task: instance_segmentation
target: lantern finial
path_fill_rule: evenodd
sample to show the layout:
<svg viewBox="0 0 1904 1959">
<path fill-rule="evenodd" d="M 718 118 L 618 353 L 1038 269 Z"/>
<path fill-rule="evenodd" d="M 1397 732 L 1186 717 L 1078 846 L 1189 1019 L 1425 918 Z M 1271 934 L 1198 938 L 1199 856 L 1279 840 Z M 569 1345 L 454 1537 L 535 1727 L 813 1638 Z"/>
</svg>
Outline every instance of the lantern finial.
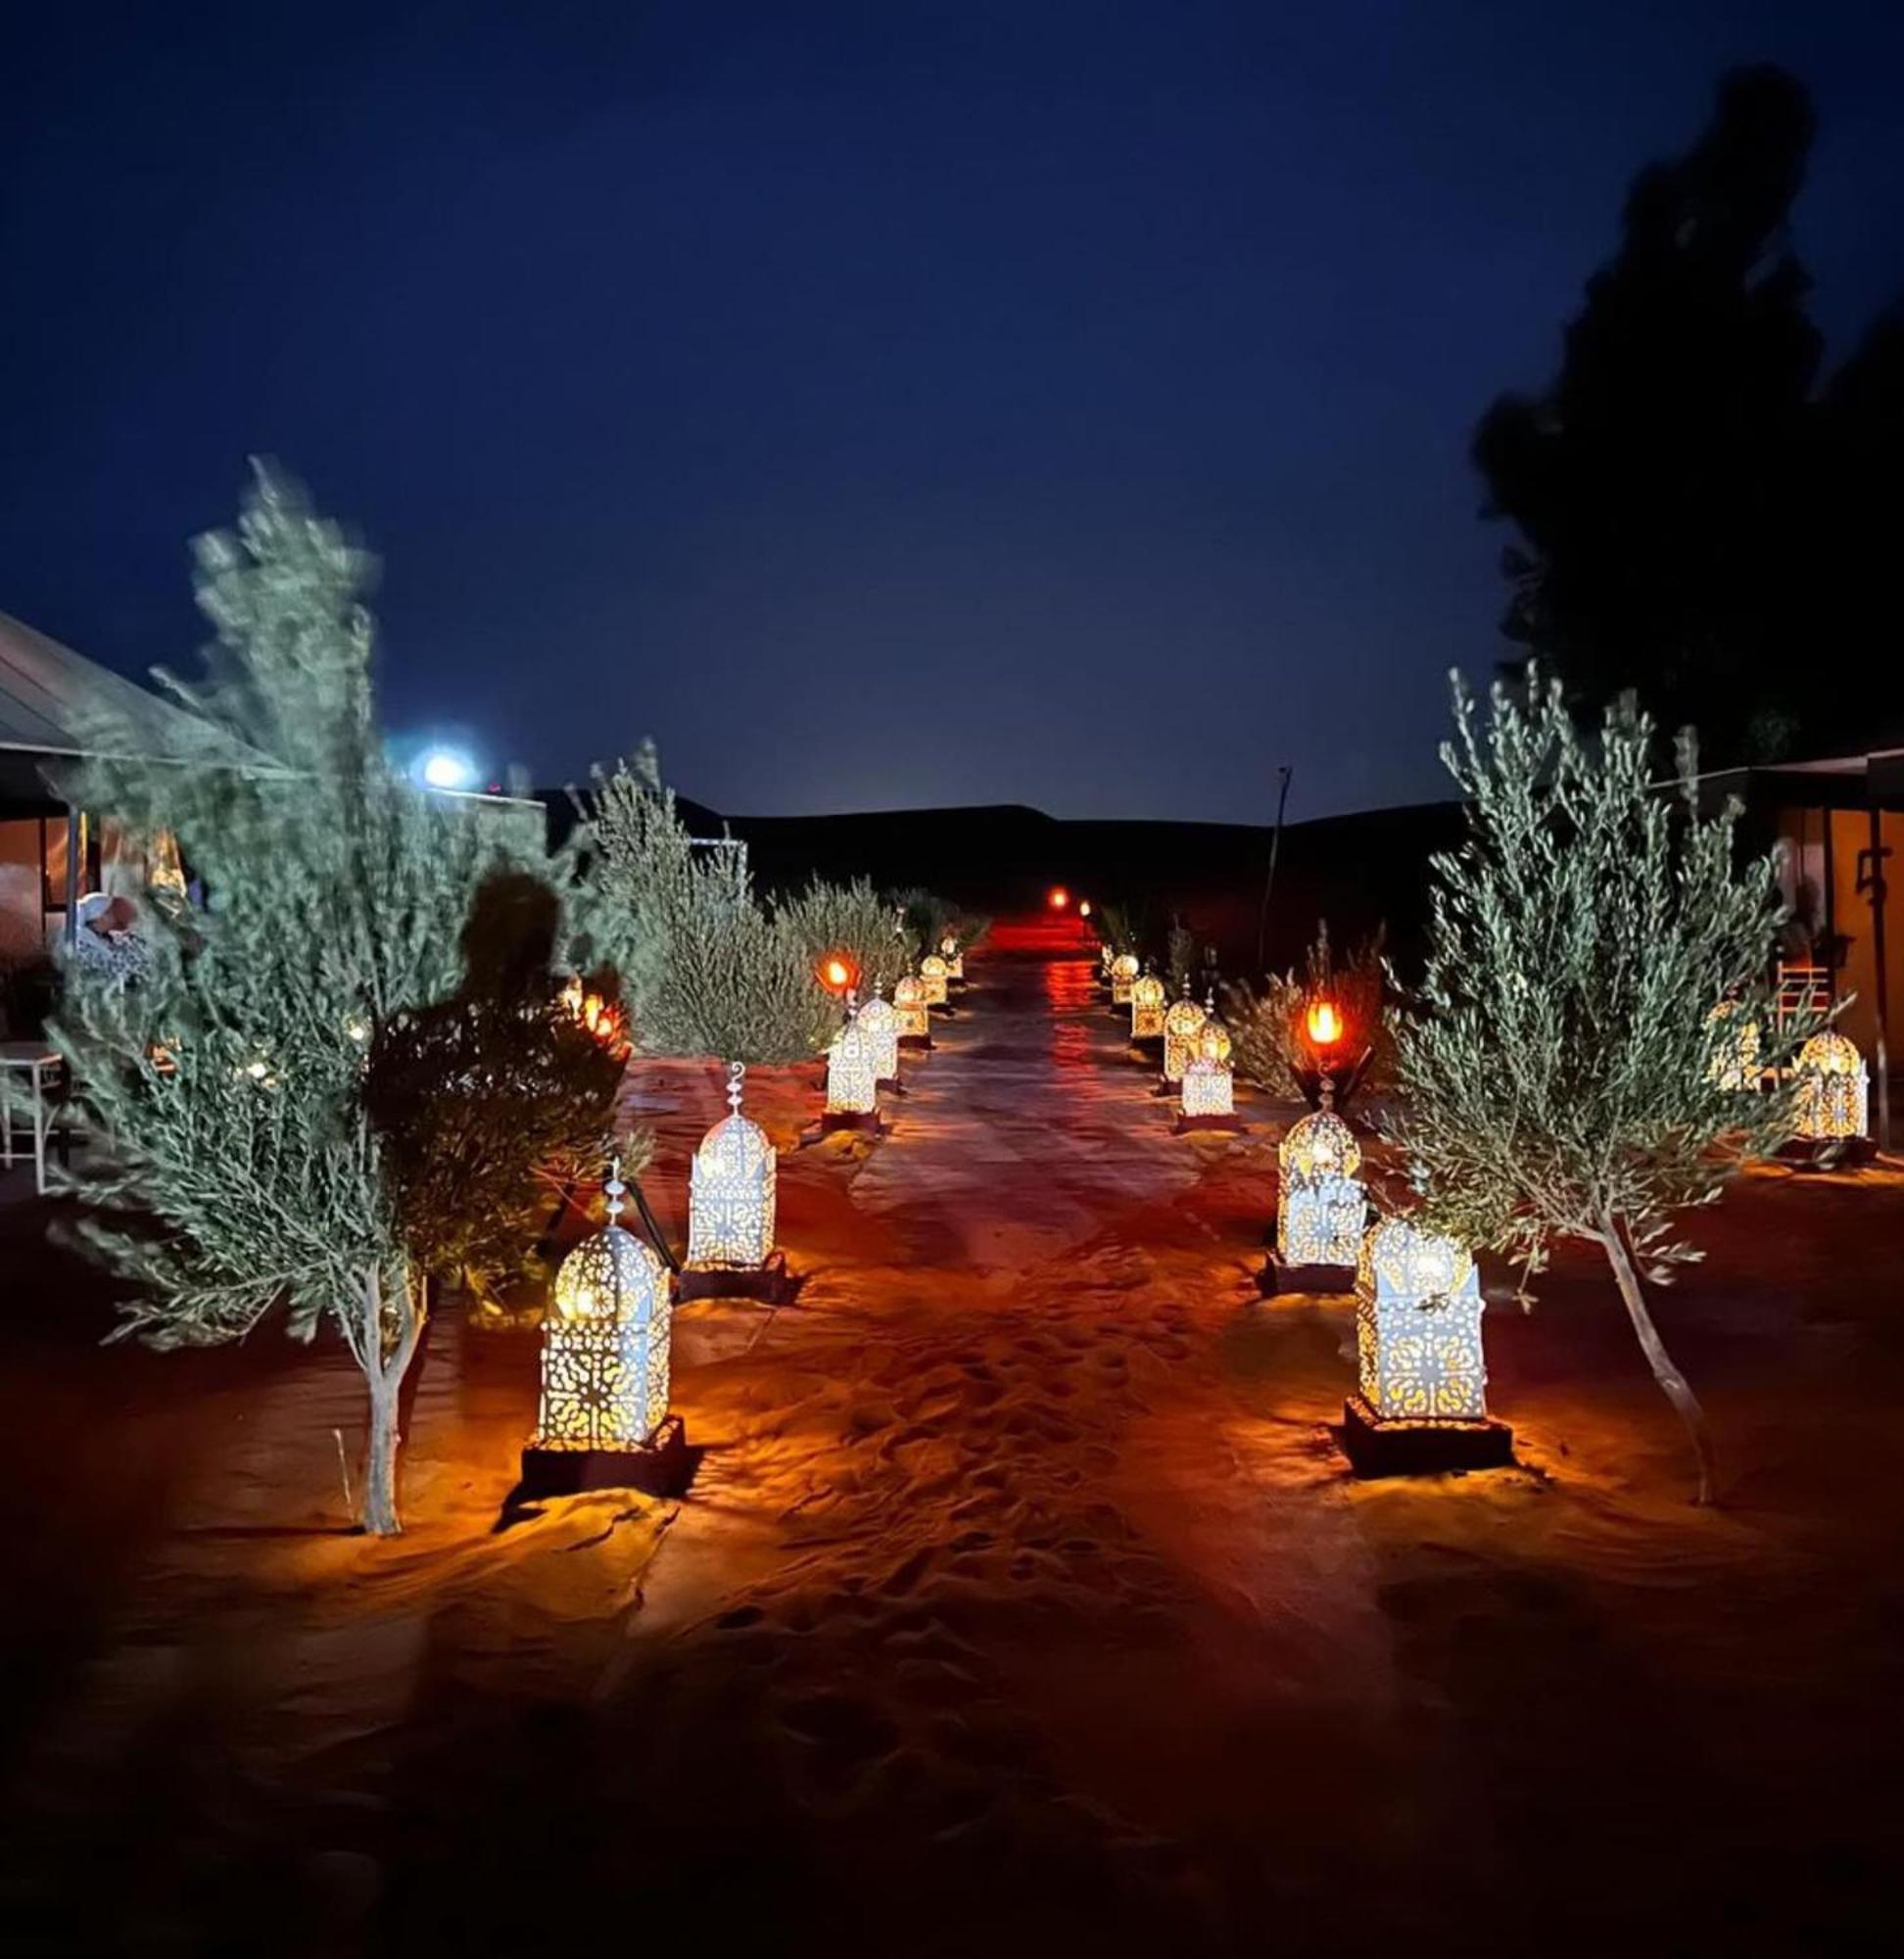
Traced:
<svg viewBox="0 0 1904 1959">
<path fill-rule="evenodd" d="M 729 1065 L 729 1080 L 726 1094 L 731 1113 L 736 1116 L 740 1115 L 743 1091 L 742 1086 L 745 1071 L 745 1064 L 736 1060 Z"/>
</svg>

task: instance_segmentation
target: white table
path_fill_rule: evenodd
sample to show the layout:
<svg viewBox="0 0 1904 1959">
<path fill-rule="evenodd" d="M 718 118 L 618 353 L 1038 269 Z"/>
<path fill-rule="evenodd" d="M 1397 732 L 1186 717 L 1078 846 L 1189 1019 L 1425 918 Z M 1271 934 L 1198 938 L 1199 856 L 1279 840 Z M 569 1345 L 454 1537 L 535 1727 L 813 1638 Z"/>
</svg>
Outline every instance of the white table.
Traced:
<svg viewBox="0 0 1904 1959">
<path fill-rule="evenodd" d="M 45 1195 L 46 1149 L 54 1107 L 50 1092 L 63 1078 L 64 1063 L 59 1053 L 44 1042 L 10 1041 L 0 1043 L 0 1068 L 9 1077 L 22 1074 L 30 1076 L 32 1156 L 34 1160 L 36 1194 Z M 15 1159 L 15 1136 L 11 1095 L 0 1112 L 0 1160 L 10 1169 Z"/>
</svg>

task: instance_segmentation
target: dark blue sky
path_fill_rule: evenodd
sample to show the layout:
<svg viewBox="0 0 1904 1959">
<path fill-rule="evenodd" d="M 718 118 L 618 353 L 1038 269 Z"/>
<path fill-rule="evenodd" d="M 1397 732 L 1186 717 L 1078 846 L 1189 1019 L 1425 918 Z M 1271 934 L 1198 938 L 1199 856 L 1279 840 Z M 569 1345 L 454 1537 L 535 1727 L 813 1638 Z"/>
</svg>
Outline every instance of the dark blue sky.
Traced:
<svg viewBox="0 0 1904 1959">
<path fill-rule="evenodd" d="M 1725 66 L 1779 59 L 1813 87 L 1823 127 L 1797 227 L 1833 355 L 1904 282 L 1904 8 L 1880 4 L 1454 4 L 1032 0 L 404 6 L 42 8 L 7 28 L 0 134 L 0 606 L 129 672 L 193 646 L 185 537 L 230 515 L 248 451 L 278 454 L 381 552 L 385 719 L 396 731 L 460 724 L 495 767 L 516 758 L 555 782 L 651 733 L 681 788 L 737 813 L 1022 799 L 1063 814 L 1265 819 L 1279 760 L 1296 765 L 1292 817 L 1438 794 L 1445 668 L 1493 659 L 1502 531 L 1479 522 L 1467 437 L 1495 392 L 1547 379 L 1585 277 L 1609 255 L 1633 171 L 1694 139 Z"/>
</svg>

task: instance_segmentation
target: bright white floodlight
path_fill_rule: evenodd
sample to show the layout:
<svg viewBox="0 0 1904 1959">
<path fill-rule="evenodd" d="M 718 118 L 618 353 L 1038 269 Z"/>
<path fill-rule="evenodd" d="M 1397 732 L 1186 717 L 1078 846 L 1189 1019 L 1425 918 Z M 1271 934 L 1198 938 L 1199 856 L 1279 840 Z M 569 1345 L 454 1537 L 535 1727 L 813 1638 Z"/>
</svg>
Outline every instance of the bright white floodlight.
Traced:
<svg viewBox="0 0 1904 1959">
<path fill-rule="evenodd" d="M 433 788 L 448 790 L 465 790 L 475 780 L 476 772 L 469 758 L 456 750 L 439 747 L 427 750 L 420 761 L 420 774 L 423 782 Z"/>
</svg>

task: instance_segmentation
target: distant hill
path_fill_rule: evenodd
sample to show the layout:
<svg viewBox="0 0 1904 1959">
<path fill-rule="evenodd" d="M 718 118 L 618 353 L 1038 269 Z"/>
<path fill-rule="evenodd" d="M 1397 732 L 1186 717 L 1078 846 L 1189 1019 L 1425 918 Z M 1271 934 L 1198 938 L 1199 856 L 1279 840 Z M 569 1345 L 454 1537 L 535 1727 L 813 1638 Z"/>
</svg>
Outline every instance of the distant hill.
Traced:
<svg viewBox="0 0 1904 1959">
<path fill-rule="evenodd" d="M 1177 822 L 1058 820 L 1032 807 L 1012 804 L 809 817 L 725 817 L 683 798 L 678 806 L 694 834 L 716 837 L 726 829 L 746 841 L 757 883 L 768 890 L 797 887 L 816 876 L 833 881 L 866 875 L 883 888 L 922 884 L 991 916 L 1021 915 L 1038 908 L 1054 884 L 1094 901 L 1125 904 L 1160 942 L 1174 913 L 1216 948 L 1227 971 L 1240 974 L 1255 967 L 1260 910 L 1273 836 L 1269 827 Z M 1451 801 L 1290 824 L 1284 831 L 1267 935 L 1267 964 L 1281 969 L 1299 960 L 1324 916 L 1338 944 L 1354 941 L 1386 925 L 1398 956 L 1410 958 L 1426 914 L 1426 866 L 1429 855 L 1459 840 L 1460 805 Z"/>
</svg>

